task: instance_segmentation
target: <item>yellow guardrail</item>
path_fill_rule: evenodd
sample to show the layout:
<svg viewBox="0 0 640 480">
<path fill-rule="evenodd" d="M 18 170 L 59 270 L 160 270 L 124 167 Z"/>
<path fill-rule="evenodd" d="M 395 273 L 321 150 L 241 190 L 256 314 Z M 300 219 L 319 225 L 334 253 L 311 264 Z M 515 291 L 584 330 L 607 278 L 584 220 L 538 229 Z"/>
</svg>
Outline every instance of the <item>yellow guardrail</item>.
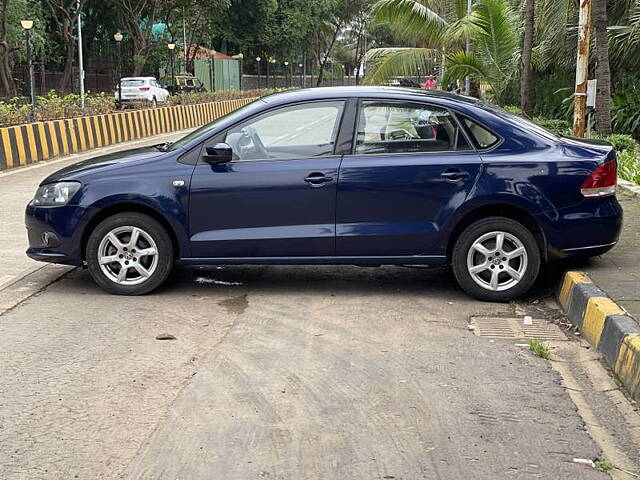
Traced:
<svg viewBox="0 0 640 480">
<path fill-rule="evenodd" d="M 254 100 L 254 97 L 190 105 L 182 105 L 117 112 L 106 114 L 40 122 L 0 128 L 0 171 L 38 162 L 61 156 L 146 137 L 200 126 L 210 122 Z"/>
</svg>

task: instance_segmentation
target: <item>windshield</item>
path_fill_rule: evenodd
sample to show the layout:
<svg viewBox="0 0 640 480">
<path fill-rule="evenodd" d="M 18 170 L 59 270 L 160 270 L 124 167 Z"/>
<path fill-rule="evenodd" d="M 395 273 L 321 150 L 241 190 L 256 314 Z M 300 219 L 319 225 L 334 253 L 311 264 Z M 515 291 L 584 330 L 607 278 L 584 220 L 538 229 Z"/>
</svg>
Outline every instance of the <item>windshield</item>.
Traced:
<svg viewBox="0 0 640 480">
<path fill-rule="evenodd" d="M 494 105 L 483 104 L 483 107 L 504 118 L 520 125 L 549 140 L 556 142 L 560 140 L 560 137 L 556 134 L 524 117 L 510 113 L 503 109 Z"/>
<path fill-rule="evenodd" d="M 125 87 L 132 87 L 141 86 L 145 84 L 145 80 L 143 79 L 124 79 L 126 80 L 122 80 L 122 86 Z"/>
<path fill-rule="evenodd" d="M 239 121 L 244 114 L 244 112 L 258 100 L 257 100 L 218 118 L 212 122 L 204 125 L 191 132 L 170 145 L 167 151 L 175 151 L 180 149 L 194 140 L 201 136 L 206 136 L 208 132 L 213 131 L 221 120 L 234 120 L 236 117 Z"/>
</svg>

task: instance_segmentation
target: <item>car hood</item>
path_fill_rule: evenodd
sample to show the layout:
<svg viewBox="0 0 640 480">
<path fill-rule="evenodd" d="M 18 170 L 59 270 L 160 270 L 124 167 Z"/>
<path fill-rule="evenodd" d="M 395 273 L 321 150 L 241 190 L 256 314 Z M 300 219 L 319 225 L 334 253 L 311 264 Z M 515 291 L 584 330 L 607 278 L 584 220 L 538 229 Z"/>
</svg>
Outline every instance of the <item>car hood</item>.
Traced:
<svg viewBox="0 0 640 480">
<path fill-rule="evenodd" d="M 109 168 L 113 168 L 123 164 L 137 163 L 152 160 L 167 154 L 152 146 L 146 146 L 99 156 L 79 162 L 59 170 L 45 178 L 40 185 L 58 181 L 78 179 L 80 177 L 98 170 L 102 171 Z"/>
</svg>

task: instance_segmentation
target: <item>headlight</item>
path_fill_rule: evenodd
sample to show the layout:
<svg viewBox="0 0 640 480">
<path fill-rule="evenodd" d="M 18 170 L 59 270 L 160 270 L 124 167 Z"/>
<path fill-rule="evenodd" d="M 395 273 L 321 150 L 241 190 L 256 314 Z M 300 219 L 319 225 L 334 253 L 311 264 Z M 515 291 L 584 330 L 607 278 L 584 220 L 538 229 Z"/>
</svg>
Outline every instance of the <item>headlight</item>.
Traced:
<svg viewBox="0 0 640 480">
<path fill-rule="evenodd" d="M 33 204 L 39 206 L 59 206 L 66 205 L 76 192 L 80 189 L 81 185 L 79 182 L 67 181 L 69 182 L 60 182 L 48 184 L 39 187 L 37 190 L 33 200 Z"/>
</svg>

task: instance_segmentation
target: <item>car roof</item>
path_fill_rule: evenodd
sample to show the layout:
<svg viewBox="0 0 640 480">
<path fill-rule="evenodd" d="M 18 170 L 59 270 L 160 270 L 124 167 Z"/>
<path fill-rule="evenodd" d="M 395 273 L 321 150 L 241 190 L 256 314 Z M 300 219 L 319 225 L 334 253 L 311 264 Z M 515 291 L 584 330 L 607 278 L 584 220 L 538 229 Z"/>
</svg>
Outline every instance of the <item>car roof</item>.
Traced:
<svg viewBox="0 0 640 480">
<path fill-rule="evenodd" d="M 300 89 L 281 92 L 264 97 L 263 100 L 268 103 L 280 103 L 337 98 L 354 97 L 379 98 L 397 98 L 421 100 L 422 101 L 429 99 L 448 101 L 458 103 L 462 102 L 471 105 L 476 105 L 481 102 L 477 99 L 453 93 L 436 90 L 427 90 L 418 88 L 383 86 L 341 86 L 339 87 L 324 87 Z"/>
<path fill-rule="evenodd" d="M 152 76 L 147 77 L 144 77 L 140 76 L 142 77 L 122 77 L 121 80 L 148 80 L 155 79 L 155 77 L 150 77 Z"/>
</svg>

